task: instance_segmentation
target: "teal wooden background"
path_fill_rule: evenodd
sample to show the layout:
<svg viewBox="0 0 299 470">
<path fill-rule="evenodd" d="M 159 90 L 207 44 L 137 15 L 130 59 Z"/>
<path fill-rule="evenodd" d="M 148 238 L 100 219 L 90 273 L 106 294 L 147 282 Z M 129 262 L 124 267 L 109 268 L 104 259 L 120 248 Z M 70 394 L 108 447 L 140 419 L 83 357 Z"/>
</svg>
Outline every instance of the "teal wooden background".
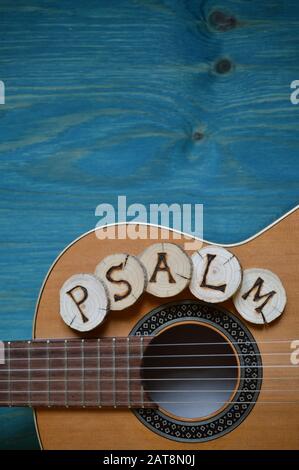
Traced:
<svg viewBox="0 0 299 470">
<path fill-rule="evenodd" d="M 30 337 L 34 308 L 40 286 L 49 266 L 58 254 L 72 239 L 95 226 L 94 208 L 101 202 L 116 203 L 117 194 L 126 194 L 129 202 L 151 203 L 156 202 L 204 203 L 204 236 L 211 241 L 237 242 L 255 233 L 298 204 L 299 107 L 290 104 L 290 83 L 299 77 L 299 9 L 297 0 L 204 0 L 0 0 L 0 79 L 6 84 L 6 104 L 0 107 L 1 196 L 0 201 L 0 332 L 2 340 Z M 38 448 L 30 410 L 13 409 L 0 411 L 0 448 Z"/>
</svg>

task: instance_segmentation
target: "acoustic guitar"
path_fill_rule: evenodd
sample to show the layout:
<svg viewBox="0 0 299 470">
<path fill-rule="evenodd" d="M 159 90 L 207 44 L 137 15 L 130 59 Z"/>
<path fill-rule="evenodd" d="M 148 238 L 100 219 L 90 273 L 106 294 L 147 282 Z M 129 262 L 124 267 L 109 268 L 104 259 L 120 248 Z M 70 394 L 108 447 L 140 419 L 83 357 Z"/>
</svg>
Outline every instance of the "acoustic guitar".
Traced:
<svg viewBox="0 0 299 470">
<path fill-rule="evenodd" d="M 142 293 L 133 305 L 108 313 L 104 322 L 91 331 L 78 331 L 66 324 L 60 315 L 61 305 L 60 292 L 66 280 L 79 273 L 94 273 L 98 263 L 109 255 L 127 253 L 138 256 L 154 243 L 173 243 L 181 247 L 193 241 L 186 234 L 179 238 L 172 230 L 158 229 L 158 239 L 152 240 L 149 234 L 142 238 L 105 238 L 105 228 L 89 232 L 72 243 L 53 264 L 43 284 L 37 304 L 32 340 L 2 342 L 2 359 L 0 363 L 0 406 L 28 406 L 33 408 L 37 432 L 42 449 L 167 449 L 171 450 L 240 449 L 299 449 L 299 443 L 299 360 L 299 290 L 298 209 L 258 235 L 243 243 L 225 247 L 242 264 L 242 269 L 261 268 L 274 272 L 280 279 L 286 291 L 287 302 L 283 313 L 273 321 L 250 322 L 240 313 L 233 298 L 220 302 L 200 300 L 187 285 L 182 292 L 164 299 L 147 291 Z M 215 247 L 205 241 L 202 247 Z M 200 285 L 209 288 L 208 280 Z M 256 295 L 261 304 L 262 295 Z"/>
</svg>

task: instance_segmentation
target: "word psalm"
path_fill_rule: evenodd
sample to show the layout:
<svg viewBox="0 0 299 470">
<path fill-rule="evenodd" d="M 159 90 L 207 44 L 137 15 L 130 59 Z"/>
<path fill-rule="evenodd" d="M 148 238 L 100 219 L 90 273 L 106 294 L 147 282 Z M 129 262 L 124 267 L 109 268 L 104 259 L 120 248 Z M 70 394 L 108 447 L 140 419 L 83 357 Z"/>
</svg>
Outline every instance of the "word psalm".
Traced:
<svg viewBox="0 0 299 470">
<path fill-rule="evenodd" d="M 115 253 L 104 258 L 95 267 L 95 273 L 77 274 L 66 280 L 60 291 L 60 314 L 67 325 L 79 331 L 88 331 L 101 324 L 109 310 L 123 310 L 133 305 L 145 292 L 156 297 L 163 298 L 175 297 L 188 287 L 194 297 L 209 303 L 220 303 L 232 298 L 235 308 L 243 318 L 252 323 L 267 324 L 279 317 L 283 312 L 286 302 L 286 293 L 278 276 L 269 270 L 258 268 L 242 269 L 239 261 L 234 254 L 219 246 L 207 246 L 197 251 L 190 257 L 178 244 L 162 242 L 148 246 L 138 257 L 125 253 Z"/>
</svg>

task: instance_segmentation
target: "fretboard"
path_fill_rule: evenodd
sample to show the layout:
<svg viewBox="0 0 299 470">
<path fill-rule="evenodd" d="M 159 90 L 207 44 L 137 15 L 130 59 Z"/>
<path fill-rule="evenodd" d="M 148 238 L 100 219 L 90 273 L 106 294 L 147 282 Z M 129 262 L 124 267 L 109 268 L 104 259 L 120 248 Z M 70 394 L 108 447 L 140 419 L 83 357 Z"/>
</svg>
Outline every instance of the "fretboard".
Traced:
<svg viewBox="0 0 299 470">
<path fill-rule="evenodd" d="M 3 350 L 0 359 L 0 406 L 64 407 L 86 408 L 91 407 L 129 407 L 134 408 L 147 407 L 154 408 L 141 383 L 140 368 L 144 349 L 151 339 L 149 337 L 140 337 L 87 339 L 17 341 L 0 343 Z"/>
</svg>

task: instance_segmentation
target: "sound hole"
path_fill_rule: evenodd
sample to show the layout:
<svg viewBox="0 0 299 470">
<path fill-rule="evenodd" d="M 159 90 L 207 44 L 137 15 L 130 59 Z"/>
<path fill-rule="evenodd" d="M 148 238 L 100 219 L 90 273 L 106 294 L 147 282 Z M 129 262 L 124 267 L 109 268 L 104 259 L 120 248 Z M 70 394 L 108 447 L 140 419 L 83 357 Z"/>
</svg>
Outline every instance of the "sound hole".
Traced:
<svg viewBox="0 0 299 470">
<path fill-rule="evenodd" d="M 165 413 L 182 420 L 199 420 L 216 414 L 226 407 L 232 399 L 238 387 L 239 377 L 239 365 L 236 353 L 226 337 L 217 330 L 207 325 L 199 323 L 189 323 L 176 325 L 164 330 L 152 340 L 145 350 L 142 367 L 142 373 L 144 389 L 150 397 Z"/>
</svg>

